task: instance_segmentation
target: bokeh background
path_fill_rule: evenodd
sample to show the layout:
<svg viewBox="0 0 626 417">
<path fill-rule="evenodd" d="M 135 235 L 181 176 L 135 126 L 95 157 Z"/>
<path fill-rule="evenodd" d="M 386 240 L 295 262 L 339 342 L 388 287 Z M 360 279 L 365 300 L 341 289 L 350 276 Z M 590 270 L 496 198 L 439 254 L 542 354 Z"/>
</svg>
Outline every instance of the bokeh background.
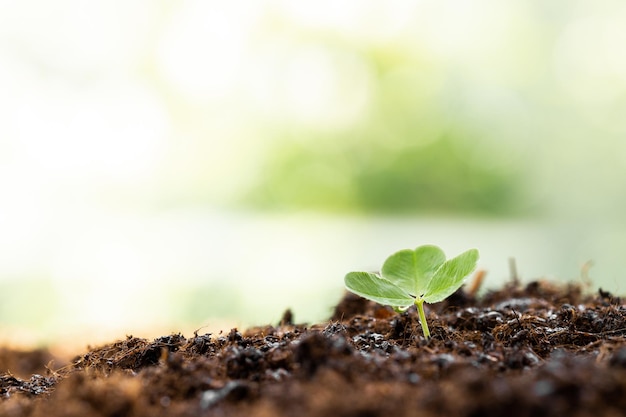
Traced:
<svg viewBox="0 0 626 417">
<path fill-rule="evenodd" d="M 474 246 L 481 251 L 480 267 L 488 271 L 486 287 L 497 285 L 509 278 L 509 258 L 514 258 L 523 279 L 579 280 L 587 264 L 595 286 L 621 293 L 626 243 L 626 2 L 443 0 L 254 1 L 42 0 L 0 1 L 0 330 L 4 337 L 45 343 L 69 336 L 93 342 L 94 338 L 179 330 L 188 334 L 201 326 L 213 329 L 278 321 L 286 308 L 292 308 L 297 322 L 324 320 L 343 293 L 343 275 L 350 270 L 376 270 L 394 250 L 430 243 L 439 245 L 451 256 Z"/>
</svg>

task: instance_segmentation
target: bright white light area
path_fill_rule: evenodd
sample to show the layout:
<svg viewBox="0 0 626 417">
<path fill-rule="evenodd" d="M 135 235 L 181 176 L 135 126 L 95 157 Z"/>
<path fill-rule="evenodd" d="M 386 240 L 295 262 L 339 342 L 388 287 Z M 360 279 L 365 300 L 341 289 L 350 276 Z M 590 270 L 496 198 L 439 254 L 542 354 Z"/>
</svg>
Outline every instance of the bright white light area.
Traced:
<svg viewBox="0 0 626 417">
<path fill-rule="evenodd" d="M 26 60 L 43 71 L 54 71 L 67 72 L 76 77 L 83 77 L 111 70 L 127 70 L 134 67 L 142 56 L 142 51 L 152 26 L 156 9 L 149 0 L 120 0 L 100 1 L 62 0 L 52 2 L 39 0 L 25 0 L 17 2 L 2 2 L 2 13 L 0 13 L 0 39 L 6 40 L 0 44 L 0 49 L 4 46 L 9 53 Z"/>
<path fill-rule="evenodd" d="M 625 110 L 624 95 L 626 91 L 626 56 L 623 51 L 626 43 L 626 7 L 622 3 L 620 8 L 609 13 L 597 13 L 579 17 L 568 24 L 558 42 L 555 54 L 555 67 L 558 81 L 565 92 L 574 99 L 585 117 L 606 129 L 622 133 L 626 131 L 626 120 L 623 116 Z"/>
<path fill-rule="evenodd" d="M 158 50 L 159 67 L 167 81 L 188 99 L 203 102 L 221 99 L 239 92 L 240 81 L 253 69 L 247 60 L 259 22 L 259 10 L 257 2 L 211 2 L 196 0 L 182 3 L 181 9 L 175 14 L 163 35 Z"/>
<path fill-rule="evenodd" d="M 312 126 L 319 126 L 332 127 L 346 125 L 356 121 L 363 115 L 370 98 L 370 77 L 368 65 L 355 56 L 347 56 L 336 51 L 335 53 L 319 47 L 305 47 L 293 54 L 284 74 L 284 86 L 285 90 L 284 115 L 290 120 Z M 275 80 L 277 88 L 280 80 Z"/>
<path fill-rule="evenodd" d="M 219 108 L 229 104 L 240 111 L 253 105 L 251 117 L 258 113 L 284 123 L 301 123 L 307 126 L 321 126 L 332 127 L 349 125 L 362 116 L 370 97 L 371 70 L 366 62 L 356 54 L 323 44 L 303 44 L 294 40 L 298 36 L 296 28 L 275 30 L 256 3 L 242 7 L 238 2 L 225 4 L 196 1 L 186 3 L 170 21 L 160 41 L 157 54 L 159 69 L 165 80 L 187 99 L 193 102 L 210 105 L 219 101 Z M 337 17 L 345 16 L 345 22 L 351 22 L 350 14 L 342 12 Z M 232 104 L 236 96 L 238 104 Z"/>
<path fill-rule="evenodd" d="M 374 0 L 351 0 L 338 2 L 331 0 L 323 0 L 314 2 L 281 0 L 278 12 L 288 22 L 299 30 L 325 31 L 338 37 L 376 43 L 384 43 L 392 40 L 400 35 L 409 28 L 420 2 L 397 0 L 380 1 Z"/>
<path fill-rule="evenodd" d="M 145 11 L 146 2 L 101 2 L 89 3 L 65 1 L 55 3 L 28 1 L 8 4 L 0 16 L 0 32 L 5 40 L 0 43 L 0 177 L 0 280 L 24 277 L 50 278 L 56 250 L 63 237 L 81 232 L 77 221 L 92 218 L 91 210 L 104 210 L 99 204 L 126 205 L 131 199 L 120 201 L 119 195 L 136 197 L 153 183 L 168 147 L 170 123 L 161 98 L 133 73 L 140 60 L 150 7 Z M 89 281 L 91 274 L 84 274 L 81 279 Z"/>
<path fill-rule="evenodd" d="M 513 83 L 527 83 L 533 76 L 533 71 L 544 47 L 542 39 L 529 28 L 536 24 L 527 3 L 522 1 L 496 2 L 485 0 L 466 1 L 442 0 L 443 1 L 420 2 L 415 11 L 413 24 L 407 40 L 415 43 L 415 48 L 426 48 L 439 64 L 446 64 L 446 68 L 461 77 L 491 84 L 501 83 L 509 87 Z"/>
<path fill-rule="evenodd" d="M 368 106 L 371 102 L 374 76 L 370 63 L 354 52 L 322 44 L 308 43 L 298 43 L 273 36 L 268 44 L 257 51 L 254 69 L 247 77 L 245 92 L 256 116 L 261 115 L 265 119 L 276 123 L 302 125 L 303 127 L 317 129 L 342 128 L 358 122 L 367 114 Z"/>
<path fill-rule="evenodd" d="M 6 108 L 10 116 L 4 119 L 3 131 L 9 134 L 0 141 L 4 151 L 0 159 L 0 193 L 2 200 L 0 207 L 0 278 L 7 276 L 49 274 L 48 264 L 61 235 L 75 233 L 76 220 L 91 217 L 90 211 L 103 201 L 111 205 L 128 204 L 132 198 L 119 202 L 113 195 L 123 195 L 138 198 L 153 183 L 167 148 L 168 119 L 159 102 L 150 92 L 137 86 L 120 83 L 83 90 L 53 88 L 45 84 L 35 83 L 30 90 L 24 89 L 21 96 L 0 97 L 0 108 Z M 66 259 L 72 263 L 78 259 Z"/>
<path fill-rule="evenodd" d="M 105 183 L 137 183 L 147 179 L 154 173 L 166 147 L 165 139 L 168 132 L 168 118 L 157 97 L 150 91 L 135 83 L 129 84 L 120 79 L 92 87 L 80 89 L 67 86 L 61 87 L 37 83 L 32 90 L 18 98 L 12 97 L 15 117 L 9 124 L 15 123 L 13 130 L 16 134 L 12 141 L 12 159 L 36 175 L 44 175 L 49 179 L 57 177 L 61 181 L 71 181 Z"/>
</svg>

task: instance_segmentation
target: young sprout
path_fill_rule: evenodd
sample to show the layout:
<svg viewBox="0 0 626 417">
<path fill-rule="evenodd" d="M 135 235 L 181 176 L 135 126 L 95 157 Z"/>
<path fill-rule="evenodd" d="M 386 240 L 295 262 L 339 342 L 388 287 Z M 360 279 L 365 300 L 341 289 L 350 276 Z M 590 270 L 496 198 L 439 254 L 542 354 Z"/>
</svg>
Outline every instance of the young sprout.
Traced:
<svg viewBox="0 0 626 417">
<path fill-rule="evenodd" d="M 398 251 L 387 258 L 382 267 L 380 275 L 366 272 L 351 272 L 346 275 L 344 281 L 348 290 L 358 295 L 381 304 L 391 306 L 397 311 L 404 311 L 414 303 L 417 307 L 421 326 L 426 340 L 431 336 L 426 320 L 423 304 L 440 302 L 455 292 L 464 283 L 464 279 L 475 269 L 479 255 L 477 249 L 471 249 L 447 261 L 444 252 L 438 247 L 431 245 L 418 246 L 415 250 L 407 249 Z"/>
</svg>

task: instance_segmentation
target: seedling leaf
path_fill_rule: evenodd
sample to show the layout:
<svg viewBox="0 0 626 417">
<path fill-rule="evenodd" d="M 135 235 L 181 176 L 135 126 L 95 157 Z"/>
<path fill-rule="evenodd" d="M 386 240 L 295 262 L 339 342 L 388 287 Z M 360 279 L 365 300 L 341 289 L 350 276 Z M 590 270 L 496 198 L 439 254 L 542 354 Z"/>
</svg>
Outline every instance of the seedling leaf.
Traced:
<svg viewBox="0 0 626 417">
<path fill-rule="evenodd" d="M 381 304 L 391 306 L 397 311 L 404 311 L 412 304 L 416 305 L 425 339 L 429 339 L 430 335 L 423 306 L 426 303 L 435 303 L 443 300 L 452 294 L 463 284 L 465 277 L 475 269 L 478 258 L 478 251 L 474 249 L 469 250 L 446 262 L 444 252 L 440 248 L 430 245 L 424 245 L 413 250 L 407 249 L 396 252 L 387 258 L 382 268 L 382 276 L 365 272 L 350 272 L 345 276 L 344 281 L 348 290 L 363 297 Z"/>
<path fill-rule="evenodd" d="M 414 299 L 406 292 L 401 288 L 390 282 L 374 274 L 365 272 L 350 272 L 345 276 L 344 281 L 347 288 L 352 292 L 360 296 L 384 305 L 388 305 L 394 307 L 406 308 L 414 303 Z"/>
<path fill-rule="evenodd" d="M 415 297 L 419 297 L 424 294 L 433 276 L 437 270 L 446 260 L 444 252 L 438 247 L 431 245 L 426 245 L 418 247 L 414 250 L 409 249 L 401 250 L 389 256 L 382 266 L 381 273 L 383 277 L 396 285 Z"/>
<path fill-rule="evenodd" d="M 456 257 L 445 262 L 435 273 L 430 281 L 423 298 L 426 303 L 434 303 L 442 301 L 456 291 L 463 284 L 464 280 L 475 268 L 479 255 L 477 249 L 471 249 L 461 254 Z"/>
</svg>

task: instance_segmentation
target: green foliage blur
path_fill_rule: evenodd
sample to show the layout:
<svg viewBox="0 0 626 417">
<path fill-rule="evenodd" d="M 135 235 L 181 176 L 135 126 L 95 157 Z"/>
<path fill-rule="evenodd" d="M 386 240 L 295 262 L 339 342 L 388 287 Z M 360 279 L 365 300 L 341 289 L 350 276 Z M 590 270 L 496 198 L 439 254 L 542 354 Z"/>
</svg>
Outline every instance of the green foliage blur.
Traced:
<svg viewBox="0 0 626 417">
<path fill-rule="evenodd" d="M 525 201 L 524 180 L 519 166 L 510 163 L 511 158 L 500 158 L 513 150 L 487 132 L 487 128 L 463 117 L 467 110 L 462 108 L 450 87 L 454 79 L 437 73 L 437 65 L 419 59 L 419 50 L 413 57 L 401 58 L 370 51 L 363 52 L 362 59 L 377 70 L 371 89 L 373 93 L 364 116 L 355 124 L 343 129 L 308 128 L 295 124 L 276 132 L 274 146 L 257 177 L 243 199 L 246 204 L 269 210 L 302 210 L 387 215 L 430 215 L 513 216 L 530 213 Z"/>
<path fill-rule="evenodd" d="M 247 197 L 249 202 L 260 208 L 285 210 L 296 209 L 383 214 L 435 214 L 514 215 L 519 213 L 523 197 L 523 188 L 521 178 L 514 168 L 503 166 L 494 168 L 491 164 L 485 164 L 478 158 L 472 157 L 467 143 L 453 133 L 449 133 L 437 140 L 424 145 L 407 145 L 398 149 L 392 149 L 373 143 L 363 147 L 356 143 L 343 147 L 320 144 L 293 146 L 293 142 L 288 143 L 270 160 L 258 183 Z"/>
</svg>

